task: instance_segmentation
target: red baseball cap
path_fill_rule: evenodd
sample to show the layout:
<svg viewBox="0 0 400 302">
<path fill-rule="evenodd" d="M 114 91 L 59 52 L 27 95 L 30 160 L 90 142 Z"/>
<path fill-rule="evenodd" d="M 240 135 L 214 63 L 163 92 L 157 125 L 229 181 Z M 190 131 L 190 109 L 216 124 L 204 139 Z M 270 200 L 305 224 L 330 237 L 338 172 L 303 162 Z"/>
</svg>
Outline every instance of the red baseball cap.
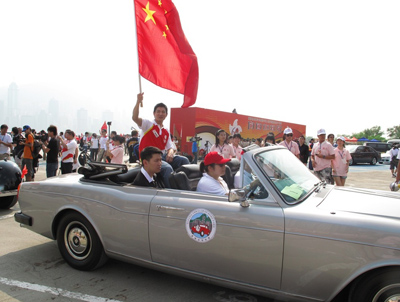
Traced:
<svg viewBox="0 0 400 302">
<path fill-rule="evenodd" d="M 207 154 L 204 159 L 204 164 L 207 166 L 211 164 L 224 164 L 230 161 L 232 159 L 226 159 L 217 152 L 214 151 Z"/>
</svg>

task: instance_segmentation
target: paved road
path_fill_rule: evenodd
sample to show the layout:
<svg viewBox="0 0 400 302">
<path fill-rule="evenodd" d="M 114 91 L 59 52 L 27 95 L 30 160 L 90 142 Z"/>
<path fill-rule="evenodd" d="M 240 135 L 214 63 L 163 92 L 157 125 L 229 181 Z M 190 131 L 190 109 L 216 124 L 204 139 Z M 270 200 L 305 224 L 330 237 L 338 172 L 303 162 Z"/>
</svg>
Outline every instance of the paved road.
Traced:
<svg viewBox="0 0 400 302">
<path fill-rule="evenodd" d="M 75 270 L 68 266 L 61 257 L 54 242 L 20 227 L 14 220 L 13 215 L 19 209 L 17 204 L 12 210 L 0 211 L 0 229 L 2 233 L 0 248 L 0 302 L 9 301 L 141 301 L 180 301 L 267 302 L 275 301 L 258 296 L 241 293 L 224 288 L 166 274 L 117 261 L 111 260 L 103 267 L 93 272 L 83 272 Z M 387 165 L 358 165 L 350 167 L 347 185 L 350 186 L 387 190 L 392 179 Z M 36 178 L 38 180 L 45 178 L 44 166 L 41 166 Z"/>
</svg>

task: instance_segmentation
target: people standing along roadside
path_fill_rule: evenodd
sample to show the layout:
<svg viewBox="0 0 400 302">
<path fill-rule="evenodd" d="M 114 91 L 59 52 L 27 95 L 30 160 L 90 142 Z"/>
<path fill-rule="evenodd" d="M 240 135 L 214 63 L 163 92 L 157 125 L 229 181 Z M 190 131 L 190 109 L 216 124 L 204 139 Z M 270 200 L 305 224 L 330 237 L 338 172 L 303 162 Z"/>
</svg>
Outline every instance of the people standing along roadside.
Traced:
<svg viewBox="0 0 400 302">
<path fill-rule="evenodd" d="M 139 117 L 139 108 L 143 100 L 143 93 L 137 95 L 137 101 L 134 107 L 132 115 L 132 119 L 138 126 L 141 130 L 141 139 L 139 145 L 139 153 L 145 148 L 149 146 L 153 146 L 159 148 L 163 153 L 163 157 L 162 166 L 160 174 L 162 177 L 165 185 L 168 189 L 170 186 L 169 181 L 169 177 L 173 170 L 185 164 L 189 164 L 189 160 L 183 156 L 176 155 L 176 149 L 175 145 L 172 141 L 169 131 L 164 127 L 163 123 L 168 114 L 168 109 L 166 105 L 162 103 L 156 104 L 153 111 L 154 120 L 152 121 Z"/>
<path fill-rule="evenodd" d="M 392 148 L 389 152 L 390 156 L 390 169 L 392 176 L 392 177 L 396 177 L 397 172 L 398 161 L 397 156 L 399 152 L 398 146 L 399 145 L 395 143 Z"/>
<path fill-rule="evenodd" d="M 293 132 L 291 128 L 287 127 L 284 131 L 284 140 L 278 145 L 284 146 L 298 158 L 299 158 L 300 154 L 299 145 L 295 142 L 293 142 Z"/>
<path fill-rule="evenodd" d="M 47 178 L 51 177 L 56 176 L 58 168 L 58 155 L 60 147 L 60 143 L 57 139 L 57 127 L 53 125 L 50 125 L 47 130 L 48 131 L 48 135 L 50 139 L 49 141 L 41 142 L 41 147 L 42 145 L 43 152 L 47 154 L 46 161 L 46 174 Z"/>
<path fill-rule="evenodd" d="M 34 142 L 34 138 L 31 132 L 32 132 L 31 128 L 28 124 L 23 127 L 23 132 L 25 132 L 25 140 L 20 142 L 21 143 L 19 144 L 24 146 L 24 148 L 21 166 L 22 166 L 23 169 L 26 165 L 27 172 L 26 176 L 26 180 L 27 182 L 32 181 L 34 175 L 33 162 L 33 158 L 32 153 Z"/>
<path fill-rule="evenodd" d="M 312 137 L 309 142 L 309 157 L 308 168 L 311 170 L 313 170 L 312 160 L 311 159 L 311 155 L 314 144 L 314 140 Z"/>
<path fill-rule="evenodd" d="M 96 133 L 93 133 L 90 142 L 90 157 L 91 161 L 95 161 L 97 160 L 97 156 L 99 149 L 99 140 Z"/>
<path fill-rule="evenodd" d="M 19 144 L 24 138 L 21 133 L 22 132 L 22 128 L 13 127 L 12 129 L 13 137 L 13 143 L 12 141 L 13 149 L 13 157 L 15 162 L 18 166 L 21 170 L 22 169 L 21 167 L 22 159 L 21 159 L 24 147 L 25 146 L 23 146 Z"/>
<path fill-rule="evenodd" d="M 233 135 L 232 146 L 234 150 L 235 156 L 239 161 L 241 160 L 242 152 L 243 149 L 242 148 L 240 145 L 241 140 L 242 138 L 240 134 L 238 133 L 236 133 Z"/>
<path fill-rule="evenodd" d="M 334 150 L 335 154 L 335 158 L 333 159 L 332 160 L 332 175 L 334 179 L 337 186 L 344 186 L 347 176 L 349 167 L 349 163 L 351 159 L 351 156 L 349 152 L 345 147 L 345 138 L 341 136 L 337 138 L 337 146 Z"/>
<path fill-rule="evenodd" d="M 265 142 L 265 146 L 267 146 L 267 144 L 271 145 L 275 145 L 275 136 L 273 132 L 269 132 L 266 137 Z"/>
<path fill-rule="evenodd" d="M 308 161 L 309 154 L 309 150 L 308 145 L 305 144 L 305 138 L 303 135 L 299 137 L 299 157 L 301 162 L 306 166 Z"/>
<path fill-rule="evenodd" d="M 215 144 L 211 147 L 210 152 L 217 152 L 225 158 L 228 159 L 234 157 L 235 157 L 235 153 L 233 147 L 227 143 L 227 134 L 223 129 L 219 129 L 215 134 L 216 140 Z"/>
<path fill-rule="evenodd" d="M 73 165 L 73 164 L 77 162 L 77 158 L 74 158 L 76 149 L 77 149 L 77 144 L 75 140 L 75 133 L 71 130 L 66 130 L 64 136 L 65 136 L 65 140 L 64 141 L 60 135 L 58 138 L 60 141 L 62 149 L 61 168 L 62 175 L 63 174 L 65 174 L 72 173 Z"/>
<path fill-rule="evenodd" d="M 125 138 L 119 135 L 116 135 L 112 137 L 112 141 L 114 142 L 113 147 L 114 148 L 110 149 L 111 143 L 108 141 L 106 145 L 107 149 L 105 155 L 110 158 L 110 163 L 121 164 L 123 164 L 124 148 L 123 148 L 125 140 Z"/>
<path fill-rule="evenodd" d="M 10 156 L 11 152 L 12 144 L 12 140 L 11 136 L 7 133 L 8 127 L 6 124 L 2 124 L 0 128 L 0 160 L 4 160 L 4 159 L 8 160 Z"/>
<path fill-rule="evenodd" d="M 99 140 L 99 150 L 97 158 L 97 161 L 100 162 L 106 157 L 104 153 L 105 153 L 107 141 L 108 141 L 107 135 L 107 131 L 106 129 L 102 129 L 101 132 L 101 136 Z"/>
<path fill-rule="evenodd" d="M 320 180 L 325 180 L 329 184 L 334 184 L 332 173 L 331 160 L 335 159 L 335 154 L 333 146 L 325 140 L 326 136 L 326 132 L 323 128 L 317 131 L 318 141 L 314 146 L 312 150 L 311 158 L 313 167 L 314 168 L 314 172 Z"/>
</svg>

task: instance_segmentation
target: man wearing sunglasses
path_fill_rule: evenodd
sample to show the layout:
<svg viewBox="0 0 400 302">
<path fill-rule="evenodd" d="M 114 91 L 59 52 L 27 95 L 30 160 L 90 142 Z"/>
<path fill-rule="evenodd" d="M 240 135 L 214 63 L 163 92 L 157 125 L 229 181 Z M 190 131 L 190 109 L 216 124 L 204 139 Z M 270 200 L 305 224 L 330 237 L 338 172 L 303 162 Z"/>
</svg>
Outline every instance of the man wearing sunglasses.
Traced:
<svg viewBox="0 0 400 302">
<path fill-rule="evenodd" d="M 281 145 L 285 147 L 291 152 L 298 158 L 299 158 L 300 151 L 299 148 L 298 144 L 295 142 L 293 142 L 293 132 L 291 128 L 287 127 L 284 131 L 284 140 L 278 145 Z"/>
</svg>

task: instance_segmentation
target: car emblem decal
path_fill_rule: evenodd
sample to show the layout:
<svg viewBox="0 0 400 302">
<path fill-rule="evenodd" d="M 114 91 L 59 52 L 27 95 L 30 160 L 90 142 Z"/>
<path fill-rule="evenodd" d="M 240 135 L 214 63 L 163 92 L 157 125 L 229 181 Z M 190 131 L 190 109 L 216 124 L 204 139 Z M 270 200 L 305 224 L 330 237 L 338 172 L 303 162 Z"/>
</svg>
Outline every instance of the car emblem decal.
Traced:
<svg viewBox="0 0 400 302">
<path fill-rule="evenodd" d="M 189 237 L 194 240 L 200 243 L 205 243 L 213 239 L 216 231 L 216 227 L 217 227 L 215 218 L 212 213 L 205 209 L 194 209 L 188 216 L 186 220 L 186 229 Z"/>
</svg>

